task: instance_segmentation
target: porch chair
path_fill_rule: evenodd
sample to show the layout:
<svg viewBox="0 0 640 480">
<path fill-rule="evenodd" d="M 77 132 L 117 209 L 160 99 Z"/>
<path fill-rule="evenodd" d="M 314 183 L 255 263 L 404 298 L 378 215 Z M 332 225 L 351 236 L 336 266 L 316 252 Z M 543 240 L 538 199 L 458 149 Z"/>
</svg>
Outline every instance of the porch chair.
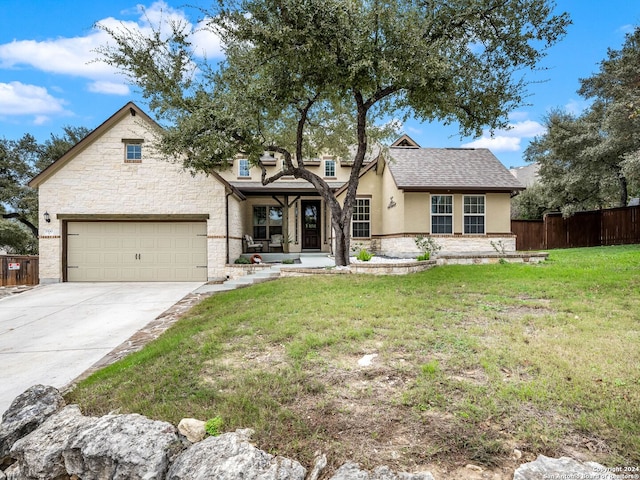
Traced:
<svg viewBox="0 0 640 480">
<path fill-rule="evenodd" d="M 254 253 L 256 251 L 262 251 L 263 245 L 262 243 L 256 242 L 254 240 L 251 235 L 245 234 L 244 237 L 246 245 L 246 250 L 248 251 L 252 249 L 253 249 Z"/>
<path fill-rule="evenodd" d="M 273 236 L 272 234 L 268 247 L 269 245 L 269 251 L 271 252 L 274 248 L 277 249 L 282 249 L 282 243 L 283 235 L 279 234 L 274 234 Z"/>
</svg>

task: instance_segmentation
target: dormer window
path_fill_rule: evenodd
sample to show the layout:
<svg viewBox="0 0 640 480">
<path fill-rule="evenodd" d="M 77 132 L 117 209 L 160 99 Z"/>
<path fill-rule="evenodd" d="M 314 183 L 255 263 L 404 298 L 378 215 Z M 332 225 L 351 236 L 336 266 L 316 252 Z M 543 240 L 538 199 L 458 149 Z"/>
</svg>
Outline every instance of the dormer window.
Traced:
<svg viewBox="0 0 640 480">
<path fill-rule="evenodd" d="M 247 159 L 242 159 L 238 160 L 238 177 L 241 178 L 250 178 L 250 167 L 249 160 Z"/>
<path fill-rule="evenodd" d="M 324 176 L 330 178 L 335 178 L 336 176 L 336 164 L 335 160 L 331 159 L 328 159 L 324 161 L 325 170 L 324 168 Z"/>
<path fill-rule="evenodd" d="M 125 163 L 142 163 L 142 146 L 143 140 L 139 139 L 122 139 L 125 147 Z"/>
</svg>

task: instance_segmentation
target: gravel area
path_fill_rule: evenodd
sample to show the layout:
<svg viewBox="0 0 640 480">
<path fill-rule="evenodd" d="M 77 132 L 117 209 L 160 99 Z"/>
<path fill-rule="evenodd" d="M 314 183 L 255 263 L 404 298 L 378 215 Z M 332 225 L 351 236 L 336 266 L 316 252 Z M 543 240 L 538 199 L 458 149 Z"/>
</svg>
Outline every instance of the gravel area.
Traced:
<svg viewBox="0 0 640 480">
<path fill-rule="evenodd" d="M 357 257 L 350 257 L 350 262 L 356 264 L 376 264 L 374 263 L 381 264 L 386 263 L 391 264 L 408 263 L 412 263 L 416 262 L 416 258 L 395 258 L 380 256 L 374 256 L 368 261 L 362 261 L 357 259 Z"/>
</svg>

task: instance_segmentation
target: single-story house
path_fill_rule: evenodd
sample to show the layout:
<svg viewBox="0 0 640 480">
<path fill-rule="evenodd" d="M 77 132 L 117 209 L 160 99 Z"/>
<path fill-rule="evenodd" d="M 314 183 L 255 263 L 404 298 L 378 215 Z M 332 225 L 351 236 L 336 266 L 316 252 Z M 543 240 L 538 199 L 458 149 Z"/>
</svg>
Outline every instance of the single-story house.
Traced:
<svg viewBox="0 0 640 480">
<path fill-rule="evenodd" d="M 183 169 L 178 158 L 174 163 L 158 157 L 152 147 L 155 130 L 161 127 L 134 103 L 128 103 L 29 183 L 39 189 L 40 227 L 40 279 L 42 283 L 69 281 L 205 281 L 226 277 L 226 266 L 247 250 L 247 234 L 267 252 L 274 238 L 283 235 L 289 252 L 332 252 L 331 216 L 322 198 L 309 183 L 288 176 L 264 187 L 260 181 L 260 170 L 239 156 L 228 170 L 193 175 Z M 387 155 L 371 155 L 362 169 L 352 224 L 352 243 L 362 244 L 382 255 L 416 256 L 415 236 L 431 234 L 446 252 L 493 251 L 491 241 L 500 242 L 509 250 L 515 250 L 515 239 L 510 230 L 510 195 L 523 187 L 488 149 L 423 149 L 405 135 L 384 151 Z M 351 169 L 349 160 L 327 155 L 304 162 L 332 186 L 340 200 Z M 271 169 L 282 169 L 282 159 L 267 152 L 261 161 Z"/>
</svg>

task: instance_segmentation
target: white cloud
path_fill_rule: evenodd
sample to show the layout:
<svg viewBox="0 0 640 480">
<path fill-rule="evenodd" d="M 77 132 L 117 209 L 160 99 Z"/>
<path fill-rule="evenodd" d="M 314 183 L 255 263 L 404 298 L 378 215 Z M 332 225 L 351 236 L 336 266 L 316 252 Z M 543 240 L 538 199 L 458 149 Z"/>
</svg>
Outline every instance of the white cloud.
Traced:
<svg viewBox="0 0 640 480">
<path fill-rule="evenodd" d="M 130 92 L 129 86 L 123 83 L 119 83 L 107 81 L 97 81 L 89 84 L 88 88 L 90 92 L 118 95 L 128 95 Z"/>
<path fill-rule="evenodd" d="M 34 115 L 38 117 L 56 114 L 64 114 L 65 112 L 63 100 L 56 98 L 49 94 L 45 88 L 33 85 L 29 85 L 18 82 L 11 82 L 9 83 L 0 83 L 0 112 L 8 116 L 17 116 Z M 36 121 L 40 123 L 44 120 L 42 118 Z"/>
<path fill-rule="evenodd" d="M 203 58 L 220 58 L 223 56 L 222 51 L 221 39 L 207 27 L 207 20 L 204 20 L 198 23 L 191 36 L 194 46 L 193 51 L 196 56 Z"/>
<path fill-rule="evenodd" d="M 583 111 L 587 108 L 589 103 L 587 101 L 581 100 L 570 99 L 564 107 L 565 111 L 569 113 L 577 116 L 581 115 Z"/>
<path fill-rule="evenodd" d="M 33 124 L 38 126 L 43 125 L 49 122 L 50 121 L 50 117 L 42 115 L 39 115 L 34 118 Z"/>
<path fill-rule="evenodd" d="M 28 40 L 17 40 L 0 45 L 0 68 L 11 69 L 28 67 L 49 73 L 85 78 L 92 81 L 89 87 L 91 91 L 100 93 L 122 95 L 127 93 L 121 85 L 116 69 L 98 60 L 97 48 L 110 44 L 110 35 L 98 28 L 93 28 L 87 35 L 70 38 L 59 38 L 42 41 Z M 163 1 L 156 1 L 149 7 L 138 6 L 138 21 L 123 21 L 110 17 L 96 22 L 114 30 L 126 29 L 132 32 L 150 33 L 152 28 L 159 28 L 167 33 L 171 24 L 183 24 L 186 32 L 190 32 L 195 55 L 203 56 L 205 52 L 208 58 L 222 57 L 222 52 L 219 39 L 210 32 L 205 30 L 201 24 L 194 28 L 182 11 L 171 8 Z"/>
<path fill-rule="evenodd" d="M 632 24 L 627 24 L 620 26 L 618 29 L 618 31 L 624 34 L 631 34 L 635 30 L 635 26 Z"/>
<path fill-rule="evenodd" d="M 520 150 L 520 143 L 521 139 L 516 137 L 510 137 L 499 135 L 495 135 L 492 137 L 483 135 L 481 138 L 476 140 L 462 145 L 463 148 L 486 148 L 491 150 L 494 152 L 499 152 L 516 151 Z"/>
<path fill-rule="evenodd" d="M 531 120 L 523 120 L 523 121 L 511 123 L 508 129 L 494 131 L 492 136 L 490 131 L 484 131 L 482 137 L 471 142 L 463 144 L 462 147 L 467 148 L 487 148 L 495 152 L 512 152 L 521 151 L 522 139 L 529 139 L 545 133 L 546 129 L 542 124 Z"/>
</svg>

